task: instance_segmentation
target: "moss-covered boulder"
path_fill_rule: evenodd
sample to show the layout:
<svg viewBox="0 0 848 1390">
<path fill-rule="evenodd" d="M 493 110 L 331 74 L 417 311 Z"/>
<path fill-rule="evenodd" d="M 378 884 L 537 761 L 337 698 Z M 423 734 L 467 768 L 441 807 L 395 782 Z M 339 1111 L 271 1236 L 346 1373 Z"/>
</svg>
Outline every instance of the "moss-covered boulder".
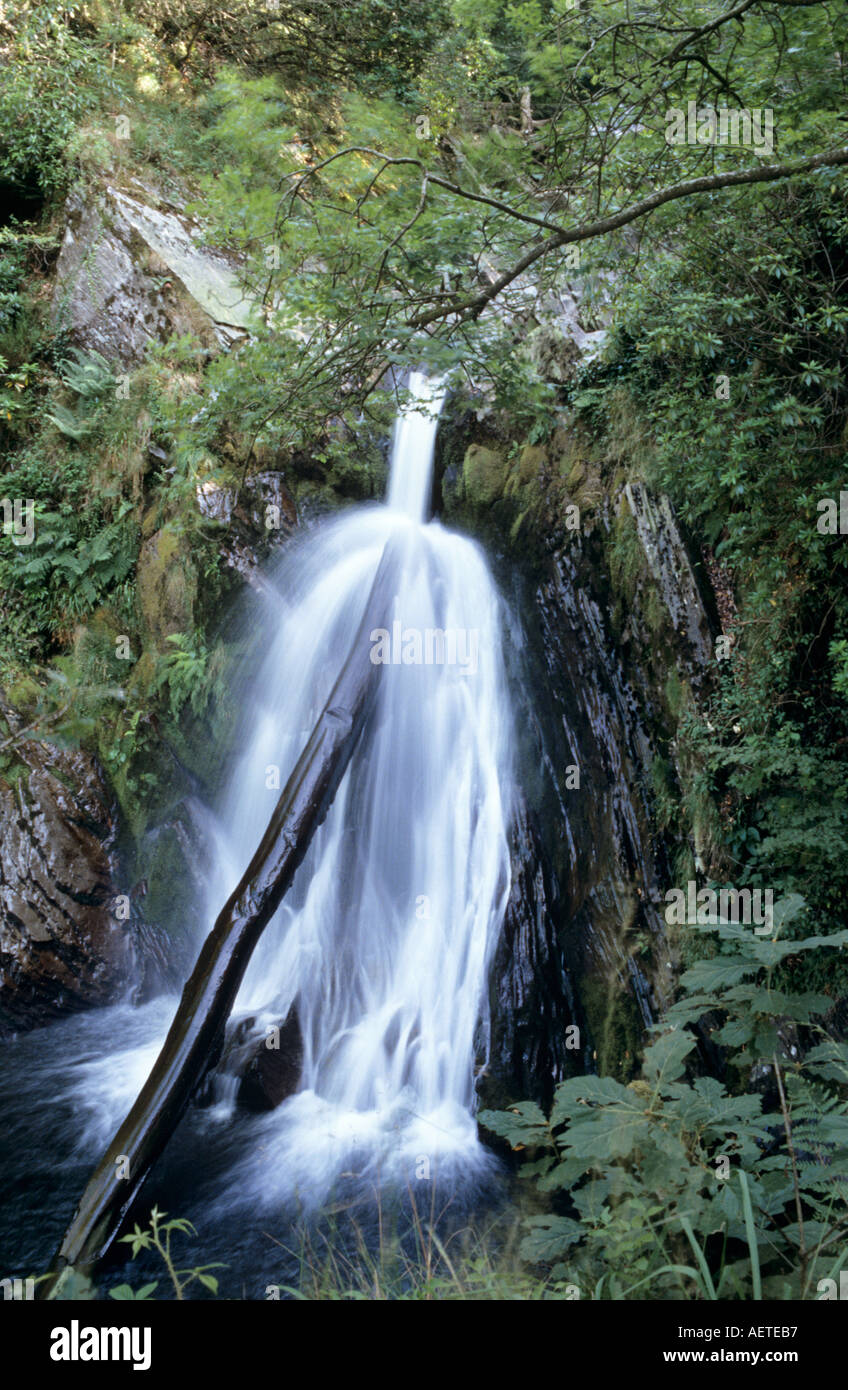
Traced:
<svg viewBox="0 0 848 1390">
<path fill-rule="evenodd" d="M 462 478 L 464 497 L 471 507 L 484 507 L 490 505 L 503 495 L 508 475 L 508 466 L 502 451 L 473 442 L 466 451 L 463 463 Z"/>
</svg>

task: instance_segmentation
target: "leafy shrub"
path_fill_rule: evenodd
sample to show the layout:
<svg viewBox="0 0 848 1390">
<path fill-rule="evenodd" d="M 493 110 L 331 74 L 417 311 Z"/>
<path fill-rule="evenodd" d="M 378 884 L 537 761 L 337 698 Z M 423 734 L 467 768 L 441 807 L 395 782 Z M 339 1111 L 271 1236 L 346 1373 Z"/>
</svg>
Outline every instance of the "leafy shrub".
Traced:
<svg viewBox="0 0 848 1390">
<path fill-rule="evenodd" d="M 131 504 L 125 500 L 119 507 L 116 520 L 87 537 L 82 534 L 74 516 L 67 511 L 36 511 L 35 537 L 31 546 L 16 552 L 18 562 L 13 571 L 14 579 L 19 589 L 41 591 L 45 586 L 62 590 L 66 612 L 74 616 L 81 616 L 90 611 L 108 590 L 127 577 L 136 564 L 138 528 L 128 515 L 132 510 Z"/>
<path fill-rule="evenodd" d="M 77 442 L 93 432 L 97 423 L 96 407 L 114 390 L 116 378 L 113 368 L 101 354 L 94 350 L 86 352 L 71 347 L 69 357 L 61 366 L 60 373 L 67 389 L 78 396 L 79 404 L 73 411 L 60 404 L 56 404 L 46 417 L 66 436 Z"/>
<path fill-rule="evenodd" d="M 832 1040 L 820 1023 L 831 1002 L 826 996 L 794 992 L 777 984 L 780 967 L 807 952 L 832 951 L 848 943 L 848 931 L 793 940 L 789 929 L 804 905 L 793 896 L 775 903 L 772 936 L 757 936 L 745 925 L 715 919 L 698 929 L 718 937 L 718 954 L 683 973 L 681 1000 L 670 1008 L 645 1052 L 641 1076 L 627 1085 L 602 1076 L 575 1077 L 558 1086 L 549 1116 L 529 1101 L 504 1112 L 483 1111 L 479 1121 L 531 1157 L 521 1172 L 568 1209 L 531 1216 L 521 1253 L 531 1262 L 551 1267 L 551 1278 L 570 1279 L 597 1298 L 664 1297 L 810 1298 L 817 1280 L 832 1276 L 848 1256 L 842 1249 L 848 1232 L 848 1045 Z M 700 1022 L 727 1053 L 728 1065 L 767 1083 L 765 1090 L 743 1095 L 715 1076 L 685 1076 L 699 1040 L 692 1027 Z"/>
<path fill-rule="evenodd" d="M 15 0 L 5 12 L 13 37 L 4 55 L 4 79 L 0 89 L 0 180 L 32 194 L 39 190 L 50 194 L 67 179 L 66 147 L 78 123 L 106 96 L 118 88 L 96 44 L 79 36 L 73 25 L 84 6 L 78 3 L 57 3 L 47 0 L 35 5 Z"/>
</svg>

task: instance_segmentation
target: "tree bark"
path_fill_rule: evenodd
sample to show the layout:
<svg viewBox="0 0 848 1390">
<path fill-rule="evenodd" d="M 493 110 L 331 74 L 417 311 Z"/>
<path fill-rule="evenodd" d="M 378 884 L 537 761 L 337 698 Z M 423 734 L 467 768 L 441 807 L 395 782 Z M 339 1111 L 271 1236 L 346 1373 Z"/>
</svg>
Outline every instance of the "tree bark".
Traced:
<svg viewBox="0 0 848 1390">
<path fill-rule="evenodd" d="M 398 556 L 395 541 L 385 546 L 358 630 L 338 678 L 278 802 L 258 849 L 203 945 L 164 1044 L 145 1085 L 91 1177 L 53 1263 L 50 1277 L 39 1287 L 40 1297 L 59 1298 L 73 1271 L 84 1275 L 105 1253 L 150 1170 L 164 1148 L 208 1068 L 220 1054 L 225 1026 L 252 952 L 265 926 L 275 913 L 335 795 L 374 700 L 381 667 L 371 662 L 370 631 L 384 625 L 396 586 Z"/>
</svg>

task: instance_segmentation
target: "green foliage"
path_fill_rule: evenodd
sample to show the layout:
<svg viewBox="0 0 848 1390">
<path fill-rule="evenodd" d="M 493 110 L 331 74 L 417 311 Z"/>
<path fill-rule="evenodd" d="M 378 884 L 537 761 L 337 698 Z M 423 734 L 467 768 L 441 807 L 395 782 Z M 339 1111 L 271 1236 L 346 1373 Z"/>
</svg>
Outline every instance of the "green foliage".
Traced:
<svg viewBox="0 0 848 1390">
<path fill-rule="evenodd" d="M 136 1224 L 132 1233 L 120 1237 L 120 1242 L 131 1245 L 133 1260 L 142 1251 L 155 1251 L 163 1261 L 177 1300 L 183 1301 L 186 1290 L 196 1280 L 214 1296 L 218 1294 L 218 1279 L 208 1271 L 223 1267 L 220 1261 L 192 1268 L 176 1268 L 172 1254 L 171 1245 L 173 1234 L 196 1235 L 196 1231 L 190 1220 L 174 1218 L 165 1221 L 167 1214 L 154 1205 L 150 1214 L 150 1225 L 143 1229 Z M 151 1281 L 134 1291 L 129 1284 L 121 1284 L 110 1290 L 110 1297 L 120 1301 L 141 1301 L 151 1299 L 159 1281 Z"/>
<path fill-rule="evenodd" d="M 26 224 L 21 224 L 13 217 L 9 225 L 0 228 L 0 334 L 5 334 L 19 314 L 25 302 L 23 290 L 25 277 L 34 251 L 45 249 L 52 239 L 29 230 Z M 0 369 L 5 370 L 5 362 Z"/>
<path fill-rule="evenodd" d="M 834 668 L 833 677 L 833 687 L 834 693 L 848 700 L 848 638 L 831 641 L 829 648 L 829 656 Z"/>
<path fill-rule="evenodd" d="M 84 399 L 98 401 L 114 388 L 116 379 L 112 366 L 96 349 L 85 352 L 71 347 L 69 356 L 61 370 L 61 374 L 67 388 Z"/>
<path fill-rule="evenodd" d="M 204 186 L 204 207 L 223 239 L 248 249 L 247 284 L 266 307 L 267 330 L 242 353 L 238 373 L 230 363 L 213 369 L 216 410 L 244 418 L 248 433 L 298 449 L 335 407 L 339 379 L 357 406 L 367 399 L 382 368 L 427 360 L 443 372 L 463 367 L 478 384 L 491 383 L 495 405 L 523 414 L 537 438 L 553 422 L 554 388 L 529 366 L 525 336 L 485 309 L 480 286 L 504 270 L 503 302 L 522 312 L 529 277 L 541 296 L 561 288 L 564 267 L 552 241 L 551 255 L 518 280 L 522 259 L 541 225 L 558 226 L 617 211 L 643 188 L 671 185 L 688 175 L 734 171 L 754 156 L 736 147 L 672 146 L 665 139 L 668 107 L 713 101 L 720 105 L 743 86 L 750 106 L 765 106 L 781 90 L 780 154 L 807 153 L 833 136 L 828 116 L 842 99 L 830 49 L 844 34 L 844 23 L 807 6 L 783 15 L 785 41 L 775 51 L 758 4 L 736 26 L 717 20 L 698 41 L 699 63 L 658 60 L 656 51 L 691 44 L 703 21 L 703 4 L 663 2 L 637 19 L 623 3 L 572 6 L 557 0 L 473 5 L 455 0 L 437 43 L 417 35 L 416 86 L 381 86 L 382 100 L 362 78 L 333 94 L 330 118 L 321 122 L 262 64 L 223 74 L 212 94 L 209 142 L 221 154 Z M 703 295 L 689 286 L 683 258 L 661 248 L 681 214 L 675 206 L 658 214 L 644 282 L 654 287 L 669 268 L 668 311 L 656 326 L 638 310 L 640 336 L 661 356 L 677 345 L 701 371 L 719 355 L 724 327 L 746 343 L 763 294 L 751 280 L 781 278 L 761 229 L 751 228 L 751 253 L 739 258 L 740 289 L 730 297 L 721 275 L 713 277 L 713 312 L 705 317 Z M 776 429 L 798 431 L 823 418 L 807 397 L 811 390 L 836 391 L 839 373 L 814 332 L 799 359 L 798 389 L 777 381 L 766 419 Z M 596 248 L 583 247 L 580 271 L 585 306 L 608 295 L 607 267 L 626 274 L 633 260 L 626 244 L 612 235 Z M 717 242 L 712 265 L 726 254 L 727 228 L 716 208 L 761 208 L 768 195 L 742 192 L 735 205 L 719 194 L 694 209 Z M 845 320 L 836 287 L 824 288 L 809 324 L 836 343 Z M 814 195 L 829 203 L 822 216 L 839 218 L 839 187 L 829 171 L 813 181 Z M 531 95 L 535 125 L 522 131 L 519 89 Z M 740 439 L 734 447 L 733 469 L 748 445 Z M 339 23 L 353 20 L 353 8 L 340 6 Z M 783 276 L 778 297 L 798 288 Z M 785 218 L 784 237 L 791 239 L 795 222 Z"/>
<path fill-rule="evenodd" d="M 783 616 L 800 583 L 811 586 L 843 560 L 816 530 L 816 500 L 836 487 L 844 473 L 845 451 L 839 447 L 839 419 L 847 401 L 840 368 L 848 326 L 840 264 L 848 248 L 843 175 L 833 174 L 827 183 L 767 196 L 739 195 L 738 216 L 733 219 L 734 255 L 726 253 L 727 225 L 704 214 L 693 219 L 676 254 L 652 257 L 639 284 L 626 289 L 604 375 L 626 376 L 655 420 L 658 449 L 655 481 L 668 488 L 687 523 L 750 583 L 758 610 L 771 605 Z M 718 393 L 725 376 L 727 401 Z"/>
<path fill-rule="evenodd" d="M 37 366 L 32 363 L 25 363 L 16 371 L 6 371 L 8 365 L 5 359 L 0 356 L 0 373 L 2 373 L 2 386 L 0 386 L 0 416 L 14 426 L 19 419 L 27 414 L 29 409 L 29 402 L 26 397 L 26 393 L 37 370 Z"/>
<path fill-rule="evenodd" d="M 97 406 L 114 390 L 116 378 L 112 367 L 100 353 L 93 351 L 86 353 L 71 347 L 69 358 L 60 366 L 60 373 L 67 389 L 79 398 L 77 407 L 73 411 L 61 404 L 56 404 L 46 417 L 67 437 L 79 441 L 94 431 L 97 424 Z"/>
<path fill-rule="evenodd" d="M 848 236 L 844 174 L 830 170 L 826 176 L 762 193 L 744 190 L 720 210 L 713 201 L 675 226 L 673 250 L 661 234 L 645 252 L 638 277 L 621 279 L 616 294 L 614 324 L 603 359 L 578 375 L 569 391 L 574 410 L 614 459 L 670 497 L 695 546 L 723 567 L 723 583 L 734 595 L 738 613 L 729 615 L 732 657 L 716 667 L 715 693 L 702 717 L 684 714 L 678 732 L 680 751 L 693 779 L 682 800 L 722 808 L 713 843 L 724 868 L 737 882 L 802 894 L 820 921 L 843 920 L 848 871 L 846 746 L 848 735 L 843 655 L 848 634 L 848 551 L 838 538 L 819 533 L 817 503 L 844 487 L 846 396 L 843 367 L 846 343 L 845 270 Z M 649 425 L 654 447 L 642 457 L 616 427 L 616 414 L 623 395 L 637 421 Z M 825 987 L 836 997 L 848 984 L 848 971 L 841 959 L 827 980 L 818 980 L 818 963 L 805 962 L 811 988 Z M 609 557 L 614 580 L 625 583 L 628 554 L 616 527 Z"/>
<path fill-rule="evenodd" d="M 646 1050 L 640 1078 L 625 1086 L 609 1077 L 577 1076 L 558 1086 L 549 1116 L 531 1102 L 480 1115 L 480 1122 L 529 1155 L 522 1174 L 567 1208 L 530 1217 L 521 1250 L 526 1260 L 551 1267 L 551 1278 L 571 1279 L 593 1297 L 809 1298 L 818 1279 L 831 1276 L 848 1228 L 848 1045 L 832 1040 L 820 1022 L 831 1001 L 780 984 L 782 966 L 806 952 L 827 953 L 848 943 L 848 931 L 793 940 L 789 932 L 804 904 L 791 896 L 775 904 L 772 935 L 759 937 L 743 925 L 718 921 L 697 928 L 718 938 L 719 954 L 692 967 L 681 978 L 682 998 L 670 1008 Z M 729 1062 L 749 1075 L 760 1069 L 771 1089 L 739 1095 L 725 1082 L 692 1069 L 698 1038 L 691 1026 L 716 1017 L 723 1019 L 712 1040 L 726 1049 Z M 787 1026 L 804 1042 L 785 1043 Z"/>
<path fill-rule="evenodd" d="M 337 1214 L 299 1228 L 297 1245 L 286 1248 L 299 1270 L 296 1284 L 280 1284 L 280 1294 L 299 1301 L 467 1301 L 495 1300 L 558 1301 L 574 1297 L 574 1291 L 555 1278 L 541 1278 L 526 1269 L 517 1255 L 518 1226 L 512 1218 L 447 1229 L 424 1217 L 411 1193 L 411 1227 L 402 1235 L 398 1217 L 378 1196 L 380 1216 L 375 1239 L 349 1218 L 340 1222 Z M 432 1213 L 431 1198 L 426 1195 L 423 1203 Z"/>
<path fill-rule="evenodd" d="M 223 648 L 219 645 L 211 654 L 207 649 L 200 633 L 171 634 L 167 639 L 174 647 L 174 651 L 162 659 L 157 677 L 157 690 L 167 685 L 172 717 L 177 718 L 183 706 L 188 703 L 195 716 L 203 715 L 210 698 L 219 698 L 223 694 L 222 679 Z"/>
<path fill-rule="evenodd" d="M 259 6 L 249 0 L 232 0 L 228 5 L 190 0 L 140 0 L 132 9 L 166 47 L 179 69 L 186 70 L 195 63 L 208 69 L 210 53 L 219 61 L 237 62 L 253 73 L 282 72 L 288 81 L 323 92 L 337 84 L 356 84 L 371 92 L 390 90 L 403 91 L 447 21 L 444 0 L 402 6 L 390 0 L 337 0 L 331 5 L 302 6 L 291 0 L 277 0 L 273 7 Z"/>
<path fill-rule="evenodd" d="M 0 87 L 0 180 L 32 195 L 52 192 L 67 179 L 66 146 L 79 123 L 97 104 L 115 91 L 114 79 L 96 44 L 80 36 L 79 25 L 85 6 L 80 3 L 57 3 L 53 0 L 33 4 L 23 0 L 14 0 L 6 7 L 4 33 L 13 35 L 3 54 L 4 80 Z"/>
<path fill-rule="evenodd" d="M 714 802 L 730 794 L 737 811 L 723 833 L 725 852 L 739 882 L 783 892 L 803 891 L 813 909 L 839 920 L 844 910 L 848 847 L 846 766 L 839 748 L 814 742 L 801 721 L 758 707 L 752 691 L 726 683 L 711 713 L 710 724 L 693 718 L 686 721 L 683 733 L 684 744 L 705 770 L 701 782 Z M 834 995 L 845 982 L 841 973 L 828 984 Z"/>
<path fill-rule="evenodd" d="M 29 591 L 61 590 L 66 613 L 78 617 L 92 611 L 105 594 L 128 576 L 137 561 L 138 525 L 131 519 L 132 505 L 125 500 L 119 507 L 114 521 L 86 536 L 82 526 L 69 507 L 53 512 L 36 509 L 35 537 L 31 546 L 17 548 L 7 562 L 0 560 L 0 572 L 5 571 L 10 581 L 25 594 Z"/>
</svg>

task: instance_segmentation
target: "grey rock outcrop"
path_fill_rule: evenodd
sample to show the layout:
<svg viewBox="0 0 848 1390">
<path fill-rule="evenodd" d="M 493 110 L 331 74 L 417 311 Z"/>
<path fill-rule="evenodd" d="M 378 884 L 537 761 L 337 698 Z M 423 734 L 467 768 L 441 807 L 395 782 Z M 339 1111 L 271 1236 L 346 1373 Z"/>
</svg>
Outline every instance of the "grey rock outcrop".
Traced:
<svg viewBox="0 0 848 1390">
<path fill-rule="evenodd" d="M 127 992 L 133 952 L 128 924 L 113 917 L 113 850 L 115 826 L 110 794 L 96 762 L 84 752 L 57 749 L 27 739 L 14 749 L 20 770 L 13 783 L 0 783 L 0 1032 L 35 1027 L 76 1008 L 111 1002 Z"/>
<path fill-rule="evenodd" d="M 57 327 L 67 329 L 79 346 L 99 351 L 109 361 L 127 366 L 140 363 L 151 344 L 190 333 L 212 353 L 246 335 L 254 312 L 240 287 L 234 266 L 218 252 L 205 249 L 200 243 L 201 231 L 173 212 L 151 205 L 157 201 L 154 191 L 139 186 L 140 198 L 105 184 L 101 189 L 74 190 L 66 204 L 66 228 L 57 265 L 52 314 Z"/>
</svg>

